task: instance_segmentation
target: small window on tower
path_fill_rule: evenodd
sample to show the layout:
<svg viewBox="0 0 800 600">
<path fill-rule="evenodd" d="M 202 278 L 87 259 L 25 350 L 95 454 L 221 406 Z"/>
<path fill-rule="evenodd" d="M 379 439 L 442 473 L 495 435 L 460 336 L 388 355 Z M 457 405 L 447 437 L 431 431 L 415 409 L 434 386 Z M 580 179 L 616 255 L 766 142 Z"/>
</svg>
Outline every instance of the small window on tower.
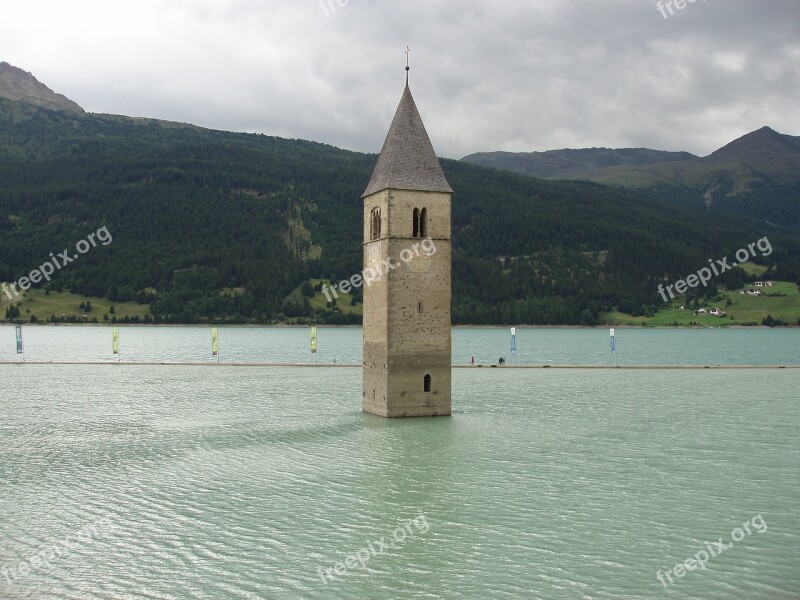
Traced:
<svg viewBox="0 0 800 600">
<path fill-rule="evenodd" d="M 422 302 L 418 302 L 418 312 L 421 313 L 422 313 Z"/>
<path fill-rule="evenodd" d="M 373 240 L 379 239 L 381 236 L 381 212 L 379 208 L 375 208 L 371 211 L 370 234 L 370 239 Z"/>
<path fill-rule="evenodd" d="M 424 378 L 424 392 L 430 392 L 431 390 L 431 378 L 430 374 L 426 374 Z"/>
<path fill-rule="evenodd" d="M 419 237 L 427 237 L 427 208 L 423 208 L 420 213 L 419 226 Z"/>
<path fill-rule="evenodd" d="M 414 207 L 412 215 L 412 237 L 419 237 L 419 209 L 415 208 Z"/>
</svg>

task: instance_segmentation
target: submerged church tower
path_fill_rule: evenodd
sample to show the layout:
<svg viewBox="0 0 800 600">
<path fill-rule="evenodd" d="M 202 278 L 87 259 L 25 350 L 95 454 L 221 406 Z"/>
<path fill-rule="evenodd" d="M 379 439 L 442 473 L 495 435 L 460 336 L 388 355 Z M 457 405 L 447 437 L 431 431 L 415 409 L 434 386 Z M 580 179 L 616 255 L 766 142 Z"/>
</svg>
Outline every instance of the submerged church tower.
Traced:
<svg viewBox="0 0 800 600">
<path fill-rule="evenodd" d="M 451 202 L 452 190 L 443 173 L 406 81 L 406 86 L 370 181 L 363 195 L 364 210 L 363 259 L 365 273 L 363 323 L 363 411 L 386 417 L 442 416 L 451 414 Z"/>
</svg>

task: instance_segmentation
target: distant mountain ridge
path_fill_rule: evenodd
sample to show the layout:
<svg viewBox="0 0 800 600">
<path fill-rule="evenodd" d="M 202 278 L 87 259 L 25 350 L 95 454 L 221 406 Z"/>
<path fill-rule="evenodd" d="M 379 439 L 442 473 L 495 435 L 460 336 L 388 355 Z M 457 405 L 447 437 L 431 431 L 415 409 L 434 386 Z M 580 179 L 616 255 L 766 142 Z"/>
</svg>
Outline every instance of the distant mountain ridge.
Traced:
<svg viewBox="0 0 800 600">
<path fill-rule="evenodd" d="M 602 148 L 526 153 L 495 152 L 474 154 L 464 157 L 462 161 L 547 179 L 587 180 L 603 184 L 638 189 L 665 200 L 746 217 L 773 224 L 800 229 L 800 137 L 781 134 L 767 126 L 733 141 L 709 155 L 701 158 L 687 153 L 670 153 L 644 149 L 613 150 Z"/>
<path fill-rule="evenodd" d="M 524 153 L 500 152 L 489 152 L 477 153 L 466 156 L 461 160 L 483 166 L 507 170 L 530 176 L 546 179 L 586 179 L 593 173 L 608 168 L 625 165 L 643 165 L 655 163 L 687 160 L 697 157 L 687 152 L 671 152 L 637 148 L 616 149 L 604 148 L 590 148 L 588 149 L 566 149 Z"/>
<path fill-rule="evenodd" d="M 712 159 L 717 159 L 734 157 L 738 158 L 759 159 L 774 159 L 782 149 L 786 148 L 794 152 L 800 152 L 800 137 L 783 134 L 777 132 L 766 125 L 760 129 L 745 135 L 731 142 L 705 158 Z"/>
<path fill-rule="evenodd" d="M 82 113 L 86 112 L 79 105 L 65 96 L 55 92 L 37 80 L 32 74 L 5 62 L 0 62 L 0 97 L 15 101 L 19 101 L 50 110 L 59 110 L 74 113 Z"/>
</svg>

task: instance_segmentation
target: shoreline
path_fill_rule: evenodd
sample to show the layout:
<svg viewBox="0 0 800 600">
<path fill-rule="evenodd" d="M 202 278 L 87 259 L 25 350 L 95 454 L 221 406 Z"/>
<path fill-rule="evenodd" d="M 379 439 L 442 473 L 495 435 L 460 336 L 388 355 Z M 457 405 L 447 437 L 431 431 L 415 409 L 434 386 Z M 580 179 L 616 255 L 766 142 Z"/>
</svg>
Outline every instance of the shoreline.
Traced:
<svg viewBox="0 0 800 600">
<path fill-rule="evenodd" d="M 23 366 L 27 365 L 36 366 L 156 366 L 173 367 L 217 367 L 278 368 L 282 367 L 295 368 L 313 367 L 318 368 L 361 368 L 362 364 L 352 363 L 345 364 L 323 363 L 262 363 L 170 362 L 166 361 L 158 362 L 130 362 L 126 361 L 118 362 L 107 361 L 103 362 L 53 361 L 0 361 L 0 366 Z M 672 364 L 658 365 L 609 365 L 597 364 L 593 365 L 565 364 L 541 364 L 519 365 L 475 364 L 477 365 L 451 365 L 451 369 L 598 369 L 645 370 L 693 370 L 714 369 L 718 370 L 741 369 L 800 369 L 800 364 L 794 365 L 679 365 Z"/>
<path fill-rule="evenodd" d="M 749 325 L 733 324 L 715 327 L 700 325 L 627 325 L 596 325 L 592 326 L 578 325 L 452 325 L 450 329 L 508 329 L 512 327 L 519 329 L 544 330 L 548 329 L 557 330 L 607 330 L 612 327 L 616 329 L 660 330 L 711 329 L 800 329 L 800 325 L 795 324 L 770 326 L 762 325 Z M 1 322 L 0 327 L 13 327 L 17 325 L 43 327 L 93 327 L 104 328 L 115 327 L 163 327 L 208 328 L 212 327 L 223 328 L 263 328 L 286 329 L 307 329 L 314 326 L 320 329 L 361 329 L 361 325 L 310 324 L 302 325 L 272 324 L 211 324 L 123 323 L 49 323 L 45 322 L 29 323 L 21 323 Z"/>
</svg>

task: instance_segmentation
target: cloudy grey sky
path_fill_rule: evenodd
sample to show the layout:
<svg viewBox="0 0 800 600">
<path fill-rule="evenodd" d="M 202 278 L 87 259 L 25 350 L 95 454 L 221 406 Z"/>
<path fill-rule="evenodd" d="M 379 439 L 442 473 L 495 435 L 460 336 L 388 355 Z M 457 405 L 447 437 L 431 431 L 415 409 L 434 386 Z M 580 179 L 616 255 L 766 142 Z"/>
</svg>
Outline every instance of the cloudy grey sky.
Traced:
<svg viewBox="0 0 800 600">
<path fill-rule="evenodd" d="M 647 147 L 705 154 L 750 131 L 768 125 L 784 133 L 800 136 L 800 0 L 697 0 L 662 16 L 655 0 L 403 0 L 72 0 L 32 0 L 5 4 L 0 25 L 0 58 L 33 73 L 39 80 L 91 111 L 183 121 L 213 128 L 311 139 L 358 151 L 378 152 L 404 85 L 405 46 L 411 46 L 411 87 L 438 154 L 453 158 L 484 150 L 532 151 L 569 147 Z"/>
</svg>

